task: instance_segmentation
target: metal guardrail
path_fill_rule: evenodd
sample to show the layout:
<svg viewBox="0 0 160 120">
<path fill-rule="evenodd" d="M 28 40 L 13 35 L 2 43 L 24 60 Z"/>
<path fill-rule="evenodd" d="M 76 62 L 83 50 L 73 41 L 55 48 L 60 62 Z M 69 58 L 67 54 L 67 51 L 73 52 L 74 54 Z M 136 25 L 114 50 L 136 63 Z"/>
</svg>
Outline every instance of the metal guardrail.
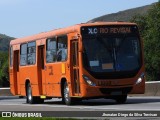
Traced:
<svg viewBox="0 0 160 120">
<path fill-rule="evenodd" d="M 146 82 L 145 89 L 145 94 L 136 95 L 136 94 L 133 96 L 160 96 L 160 81 L 148 81 L 150 82 Z M 0 96 L 12 96 L 11 91 L 10 93 L 10 88 L 0 88 Z"/>
<path fill-rule="evenodd" d="M 10 93 L 10 88 L 0 88 L 0 96 L 12 96 L 11 91 Z"/>
<path fill-rule="evenodd" d="M 0 90 L 9 90 L 11 88 L 0 88 Z"/>
</svg>

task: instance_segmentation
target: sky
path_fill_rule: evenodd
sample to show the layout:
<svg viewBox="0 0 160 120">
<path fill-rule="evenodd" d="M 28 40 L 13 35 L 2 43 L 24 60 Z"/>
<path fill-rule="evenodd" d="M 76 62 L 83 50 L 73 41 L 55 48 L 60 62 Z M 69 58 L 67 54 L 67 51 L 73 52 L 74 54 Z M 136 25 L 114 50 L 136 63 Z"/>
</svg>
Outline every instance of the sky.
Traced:
<svg viewBox="0 0 160 120">
<path fill-rule="evenodd" d="M 0 32 L 1 34 L 5 34 L 12 37 L 18 38 L 27 36 L 56 29 L 74 25 L 75 24 L 84 23 L 94 18 L 104 15 L 114 13 L 125 10 L 150 4 L 159 1 L 157 0 L 0 0 Z"/>
</svg>

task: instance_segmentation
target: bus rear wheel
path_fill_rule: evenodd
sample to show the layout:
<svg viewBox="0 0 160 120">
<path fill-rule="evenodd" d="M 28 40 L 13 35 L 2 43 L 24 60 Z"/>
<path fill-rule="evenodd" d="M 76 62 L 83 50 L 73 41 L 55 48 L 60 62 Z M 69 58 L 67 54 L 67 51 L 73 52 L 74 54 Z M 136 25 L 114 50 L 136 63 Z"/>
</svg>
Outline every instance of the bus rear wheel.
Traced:
<svg viewBox="0 0 160 120">
<path fill-rule="evenodd" d="M 28 83 L 27 86 L 27 92 L 26 103 L 32 104 L 39 103 L 43 103 L 44 101 L 44 99 L 39 99 L 41 98 L 32 96 L 32 89 L 30 83 Z"/>
<path fill-rule="evenodd" d="M 70 97 L 69 92 L 69 88 L 67 82 L 65 82 L 64 85 L 63 89 L 64 87 L 63 92 L 63 98 L 62 98 L 66 105 L 71 105 L 75 102 L 74 101 L 72 97 Z"/>
<path fill-rule="evenodd" d="M 27 86 L 27 93 L 26 102 L 30 104 L 31 104 L 35 103 L 35 99 L 32 95 L 32 91 L 30 83 L 28 83 Z"/>
<path fill-rule="evenodd" d="M 117 96 L 115 99 L 117 104 L 124 104 L 125 103 L 127 99 L 127 95 L 119 95 L 121 96 Z"/>
</svg>

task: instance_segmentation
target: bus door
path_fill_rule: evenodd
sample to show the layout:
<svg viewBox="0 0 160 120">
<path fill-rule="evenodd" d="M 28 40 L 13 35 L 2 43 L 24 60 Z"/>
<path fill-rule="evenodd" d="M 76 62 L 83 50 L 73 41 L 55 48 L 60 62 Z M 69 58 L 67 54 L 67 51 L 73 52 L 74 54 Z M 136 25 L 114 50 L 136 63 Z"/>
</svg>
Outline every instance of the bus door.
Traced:
<svg viewBox="0 0 160 120">
<path fill-rule="evenodd" d="M 38 46 L 38 53 L 37 62 L 38 76 L 38 83 L 39 91 L 40 95 L 45 95 L 46 93 L 46 80 L 45 71 L 46 67 L 45 69 L 44 57 L 45 59 L 44 54 L 44 45 L 40 45 L 42 46 Z"/>
<path fill-rule="evenodd" d="M 20 85 L 18 77 L 19 79 L 19 50 L 17 50 L 13 52 L 15 53 L 12 55 L 14 55 L 13 58 L 13 83 L 15 95 L 21 94 L 20 93 Z"/>
<path fill-rule="evenodd" d="M 71 68 L 71 76 L 73 84 L 73 87 L 74 95 L 79 95 L 80 93 L 80 88 L 79 73 L 79 63 L 78 48 L 78 40 L 75 40 L 71 41 L 71 64 L 74 64 L 70 66 L 74 66 Z"/>
</svg>

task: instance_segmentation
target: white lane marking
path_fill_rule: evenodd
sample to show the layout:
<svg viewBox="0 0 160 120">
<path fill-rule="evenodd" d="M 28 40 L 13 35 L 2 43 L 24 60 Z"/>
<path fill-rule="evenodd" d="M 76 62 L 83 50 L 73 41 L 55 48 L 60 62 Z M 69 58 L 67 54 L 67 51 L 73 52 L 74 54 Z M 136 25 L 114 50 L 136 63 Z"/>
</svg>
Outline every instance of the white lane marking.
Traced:
<svg viewBox="0 0 160 120">
<path fill-rule="evenodd" d="M 123 108 L 121 106 L 117 108 L 117 107 L 114 108 L 113 105 L 112 108 L 110 108 L 111 106 L 109 106 L 108 108 L 104 108 L 104 105 L 103 108 L 100 108 L 100 107 L 83 107 L 87 109 L 95 109 L 95 110 L 131 110 L 132 111 L 132 110 L 139 111 L 139 110 L 147 110 L 148 111 L 149 110 L 149 111 L 160 110 L 159 108 L 153 108 L 154 109 L 142 108 L 142 109 L 141 108 L 139 109 L 139 108 L 125 108 L 124 106 Z M 106 107 L 107 107 L 107 106 Z"/>
<path fill-rule="evenodd" d="M 36 105 L 22 104 L 1 104 L 0 107 L 2 105 L 3 106 L 7 105 L 8 106 L 17 106 L 15 105 L 19 106 L 23 106 L 28 107 L 26 106 L 31 107 L 43 107 L 56 108 L 69 108 L 80 109 L 84 109 L 81 107 L 71 106 L 67 106 L 63 105 L 65 106 L 53 105 L 54 106 L 48 105 Z M 63 111 L 63 110 L 64 109 L 60 110 Z"/>
<path fill-rule="evenodd" d="M 146 84 L 153 83 L 160 83 L 160 81 L 148 81 L 150 82 L 145 82 Z"/>
<path fill-rule="evenodd" d="M 131 110 L 139 111 L 144 110 L 148 111 L 148 110 L 152 111 L 156 110 L 160 111 L 160 108 L 153 108 L 149 109 L 147 108 L 143 108 L 143 105 L 141 109 L 140 107 L 138 108 L 132 108 L 132 106 L 129 106 L 127 104 L 122 105 L 119 105 L 121 106 L 114 104 L 116 105 L 112 105 L 98 106 L 72 106 L 60 105 L 56 105 L 45 102 L 47 104 L 34 104 L 36 105 L 25 104 L 24 100 L 26 99 L 17 99 L 16 102 L 17 100 L 21 102 L 22 103 L 17 104 L 19 103 L 14 103 L 10 104 L 6 103 L 9 101 L 7 100 L 6 102 L 6 100 L 2 102 L 0 102 L 2 106 L 3 104 L 5 107 L 5 105 L 9 106 L 7 105 L 14 106 L 12 105 L 31 107 L 37 106 L 38 107 L 42 107 L 55 108 L 67 108 L 83 110 L 85 111 L 86 109 L 93 110 L 93 111 L 96 110 L 121 110 L 119 111 L 124 110 L 128 110 L 133 111 Z M 151 97 L 129 97 L 127 98 L 135 99 L 139 98 L 144 99 L 148 98 L 151 99 L 149 98 L 154 99 L 160 99 L 160 97 L 153 97 L 155 98 Z M 59 98 L 57 101 L 57 99 L 53 99 L 55 100 L 51 102 L 58 101 L 59 103 Z M 146 103 L 149 104 L 158 104 L 156 103 Z M 64 109 L 60 110 L 62 111 Z M 126 105 L 127 105 L 128 106 L 124 106 Z M 48 102 L 50 102 L 49 100 Z M 144 104 L 143 102 L 142 104 Z"/>
<path fill-rule="evenodd" d="M 36 108 L 36 106 L 39 107 L 43 107 L 58 108 L 67 108 L 78 109 L 82 109 L 86 110 L 84 109 L 98 110 L 119 110 L 124 111 L 122 110 L 126 111 L 124 110 L 137 111 L 149 111 L 147 110 L 152 111 L 160 111 L 160 109 L 159 108 L 147 109 L 149 108 L 144 109 L 146 108 L 139 109 L 137 108 L 133 109 L 135 108 L 131 109 L 132 108 L 122 108 L 120 107 L 116 108 L 118 107 L 113 108 L 113 105 L 111 109 L 110 107 L 112 106 L 110 106 L 107 108 L 102 108 L 95 106 L 97 107 L 90 107 L 76 106 L 67 106 L 63 105 L 65 106 L 53 105 L 54 106 L 48 105 L 36 105 L 22 104 L 1 104 L 0 107 L 2 105 L 3 106 L 8 105 L 6 106 L 11 106 L 15 105 L 20 106 L 27 106 L 25 107 L 30 106 L 28 107 L 32 106 L 31 107 L 35 106 Z"/>
</svg>

